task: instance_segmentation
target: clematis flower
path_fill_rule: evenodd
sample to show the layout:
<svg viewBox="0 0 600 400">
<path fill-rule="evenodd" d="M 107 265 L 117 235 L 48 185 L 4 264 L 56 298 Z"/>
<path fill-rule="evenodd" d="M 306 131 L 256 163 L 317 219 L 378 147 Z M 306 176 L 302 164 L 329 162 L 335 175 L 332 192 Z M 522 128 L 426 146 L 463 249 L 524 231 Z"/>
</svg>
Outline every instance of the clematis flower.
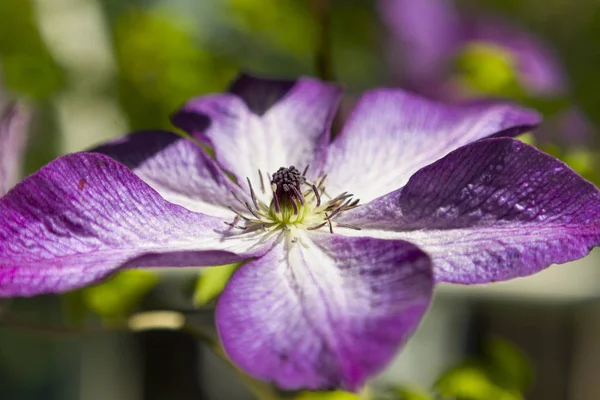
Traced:
<svg viewBox="0 0 600 400">
<path fill-rule="evenodd" d="M 479 12 L 460 12 L 452 0 L 424 0 L 417 2 L 406 0 L 379 0 L 378 4 L 382 21 L 389 31 L 388 55 L 394 81 L 416 92 L 438 100 L 456 102 L 483 95 L 517 99 L 543 108 L 544 113 L 553 119 L 535 133 L 542 145 L 551 142 L 571 147 L 582 148 L 591 143 L 593 137 L 591 126 L 579 108 L 568 104 L 568 83 L 563 66 L 548 44 L 528 32 L 505 21 L 498 17 Z"/>
<path fill-rule="evenodd" d="M 429 305 L 434 281 L 474 283 L 502 280 L 532 274 L 550 265 L 580 258 L 599 242 L 600 195 L 597 189 L 559 161 L 511 137 L 540 123 L 537 112 L 505 104 L 443 105 L 395 89 L 372 90 L 363 95 L 340 135 L 332 142 L 328 132 L 342 92 L 338 86 L 306 77 L 293 81 L 268 80 L 241 76 L 227 93 L 194 98 L 175 114 L 172 121 L 195 139 L 190 140 L 166 131 L 139 132 L 112 141 L 91 152 L 62 156 L 23 181 L 0 200 L 0 295 L 23 296 L 64 291 L 99 281 L 118 269 L 159 266 L 204 266 L 246 261 L 233 275 L 218 301 L 215 320 L 224 348 L 231 359 L 251 375 L 288 389 L 341 387 L 354 391 L 384 366 L 415 329 Z M 214 159 L 203 149 L 208 144 L 214 151 Z"/>
<path fill-rule="evenodd" d="M 14 103 L 9 103 L 0 98 L 0 196 L 6 193 L 19 179 L 22 173 L 22 159 L 27 137 L 26 133 L 26 129 L 29 118 L 27 111 L 21 106 Z"/>
</svg>

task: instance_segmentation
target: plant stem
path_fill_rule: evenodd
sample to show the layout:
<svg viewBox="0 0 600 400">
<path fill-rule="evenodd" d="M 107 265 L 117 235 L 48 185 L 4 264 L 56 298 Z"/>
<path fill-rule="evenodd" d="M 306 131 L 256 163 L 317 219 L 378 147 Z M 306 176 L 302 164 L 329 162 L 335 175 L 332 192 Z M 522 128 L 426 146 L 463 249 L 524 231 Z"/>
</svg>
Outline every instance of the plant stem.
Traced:
<svg viewBox="0 0 600 400">
<path fill-rule="evenodd" d="M 315 61 L 315 69 L 317 74 L 321 79 L 326 80 L 333 81 L 334 79 L 331 46 L 330 11 L 330 5 L 329 0 L 311 0 L 311 9 L 314 19 L 317 32 L 316 38 Z"/>
</svg>

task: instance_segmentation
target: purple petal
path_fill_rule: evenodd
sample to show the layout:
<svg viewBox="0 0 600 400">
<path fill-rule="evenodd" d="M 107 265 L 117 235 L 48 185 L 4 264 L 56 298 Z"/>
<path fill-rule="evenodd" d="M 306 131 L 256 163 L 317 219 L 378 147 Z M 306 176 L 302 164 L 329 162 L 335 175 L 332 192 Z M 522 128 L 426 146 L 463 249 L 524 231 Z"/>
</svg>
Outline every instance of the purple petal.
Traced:
<svg viewBox="0 0 600 400">
<path fill-rule="evenodd" d="M 382 20 L 390 32 L 392 38 L 388 53 L 392 58 L 392 65 L 395 70 L 401 70 L 404 74 L 403 79 L 410 88 L 420 88 L 442 80 L 450 67 L 450 63 L 462 39 L 462 27 L 457 11 L 449 1 L 431 0 L 379 0 L 378 4 Z"/>
<path fill-rule="evenodd" d="M 325 171 L 329 174 L 327 190 L 331 193 L 352 192 L 364 202 L 381 196 L 405 185 L 411 175 L 423 167 L 439 159 L 460 146 L 490 136 L 512 136 L 530 129 L 540 122 L 541 116 L 533 111 L 506 104 L 475 104 L 467 106 L 453 106 L 436 103 L 400 90 L 383 89 L 369 92 L 362 97 L 343 130 L 330 147 Z"/>
<path fill-rule="evenodd" d="M 123 165 L 101 154 L 81 153 L 59 158 L 24 180 L 0 200 L 0 296 L 26 296 L 44 293 L 65 291 L 98 281 L 119 268 L 143 266 L 200 266 L 230 263 L 264 253 L 268 248 L 251 248 L 258 242 L 238 236 L 232 237 L 227 234 L 229 228 L 219 219 L 189 211 L 182 207 L 169 203 Z"/>
<path fill-rule="evenodd" d="M 115 140 L 91 151 L 105 154 L 129 167 L 138 176 L 163 196 L 169 202 L 181 205 L 190 210 L 224 218 L 231 218 L 235 215 L 226 206 L 238 207 L 238 203 L 232 194 L 232 190 L 242 199 L 246 195 L 223 173 L 215 162 L 194 142 L 171 132 L 163 131 L 148 131 L 134 133 Z"/>
<path fill-rule="evenodd" d="M 407 240 L 419 246 L 432 257 L 436 281 L 442 281 L 471 284 L 504 280 L 535 273 L 554 263 L 563 263 L 583 257 L 600 242 L 600 192 L 563 163 L 532 147 L 513 139 L 500 138 L 480 141 L 463 147 L 416 173 L 404 188 L 342 215 L 338 221 L 362 227 L 361 235 Z"/>
<path fill-rule="evenodd" d="M 206 96 L 193 99 L 174 115 L 172 123 L 203 140 L 208 140 L 214 147 L 217 161 L 235 176 L 243 187 L 248 176 L 256 183 L 257 171 L 274 173 L 279 167 L 293 165 L 301 170 L 311 163 L 311 171 L 316 172 L 322 167 L 326 146 L 329 140 L 329 129 L 342 92 L 340 87 L 309 78 L 301 78 L 295 81 L 269 80 L 255 78 L 243 75 L 232 85 L 232 94 Z"/>
<path fill-rule="evenodd" d="M 407 242 L 382 240 L 367 238 L 347 238 L 336 235 L 313 233 L 302 238 L 298 244 L 280 244 L 264 256 L 241 267 L 229 281 L 217 305 L 216 318 L 218 328 L 226 353 L 241 368 L 257 378 L 270 381 L 285 389 L 317 389 L 341 387 L 351 390 L 358 390 L 368 377 L 382 369 L 417 326 L 430 301 L 432 286 L 430 259 L 421 251 Z"/>
<path fill-rule="evenodd" d="M 539 145 L 543 148 L 544 145 L 553 145 L 558 146 L 561 150 L 576 149 L 585 149 L 594 146 L 595 138 L 595 129 L 591 122 L 579 107 L 575 106 L 571 106 L 550 117 L 550 120 L 546 120 L 535 132 L 535 137 Z"/>
<path fill-rule="evenodd" d="M 22 107 L 16 104 L 9 104 L 3 111 L 0 107 L 0 196 L 4 194 L 20 179 L 22 172 L 23 155 L 27 138 L 27 125 L 29 121 L 29 113 Z"/>
</svg>

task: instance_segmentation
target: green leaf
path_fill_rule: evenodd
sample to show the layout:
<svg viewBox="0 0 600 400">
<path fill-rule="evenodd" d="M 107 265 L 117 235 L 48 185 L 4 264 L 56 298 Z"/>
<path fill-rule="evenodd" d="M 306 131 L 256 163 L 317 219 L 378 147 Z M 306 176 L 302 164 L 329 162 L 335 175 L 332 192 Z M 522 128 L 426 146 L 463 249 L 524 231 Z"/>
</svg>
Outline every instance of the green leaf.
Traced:
<svg viewBox="0 0 600 400">
<path fill-rule="evenodd" d="M 189 24 L 185 15 L 158 9 L 144 8 L 119 14 L 114 25 L 115 54 L 119 69 L 119 93 L 122 104 L 130 119 L 130 124 L 133 129 L 144 129 L 150 126 L 157 128 L 171 128 L 169 114 L 190 98 L 208 92 L 221 91 L 235 74 L 237 69 L 217 51 L 211 50 L 204 38 L 195 25 Z"/>
<path fill-rule="evenodd" d="M 392 391 L 392 395 L 398 396 L 399 400 L 432 400 L 435 398 L 430 394 L 421 389 L 411 386 L 401 386 L 395 387 Z"/>
<path fill-rule="evenodd" d="M 197 280 L 193 296 L 193 302 L 197 307 L 205 305 L 216 298 L 221 293 L 229 279 L 240 263 L 211 267 L 203 268 L 201 274 Z"/>
<path fill-rule="evenodd" d="M 479 359 L 469 360 L 449 370 L 440 377 L 435 386 L 438 391 L 442 396 L 464 400 L 520 400 L 524 398 L 522 394 L 532 383 L 533 371 L 531 363 L 526 355 L 508 341 L 498 338 L 493 338 L 485 344 L 483 356 Z"/>
<path fill-rule="evenodd" d="M 489 375 L 495 384 L 505 389 L 522 392 L 529 388 L 533 379 L 533 368 L 529 359 L 524 353 L 511 343 L 503 339 L 497 338 L 492 338 L 486 346 L 487 368 Z"/>
<path fill-rule="evenodd" d="M 464 400 L 522 400 L 523 398 L 520 393 L 502 388 L 496 385 L 489 376 L 485 368 L 473 362 L 469 362 L 453 368 L 440 377 L 436 383 L 435 387 L 442 397 Z"/>
<path fill-rule="evenodd" d="M 346 392 L 338 390 L 337 391 L 323 392 L 316 391 L 314 392 L 309 391 L 305 391 L 294 397 L 294 400 L 361 400 L 361 397 L 353 393 Z"/>
<path fill-rule="evenodd" d="M 137 270 L 128 270 L 120 272 L 109 280 L 99 285 L 86 288 L 82 290 L 84 301 L 88 308 L 104 318 L 112 319 L 125 317 L 138 306 L 141 301 L 158 282 L 158 277 L 156 273 L 146 270 Z"/>
<path fill-rule="evenodd" d="M 314 24 L 307 7 L 303 6 L 302 2 L 271 0 L 261 0 L 258 8 L 256 0 L 226 0 L 228 16 L 237 29 L 241 29 L 245 34 L 260 41 L 259 43 L 279 52 L 303 58 L 310 56 L 316 42 Z"/>
<path fill-rule="evenodd" d="M 54 60 L 41 37 L 36 17 L 36 8 L 29 0 L 2 0 L 0 4 L 0 56 L 2 67 L 0 71 L 0 81 L 11 90 L 36 100 L 49 100 L 64 84 L 64 73 Z"/>
</svg>

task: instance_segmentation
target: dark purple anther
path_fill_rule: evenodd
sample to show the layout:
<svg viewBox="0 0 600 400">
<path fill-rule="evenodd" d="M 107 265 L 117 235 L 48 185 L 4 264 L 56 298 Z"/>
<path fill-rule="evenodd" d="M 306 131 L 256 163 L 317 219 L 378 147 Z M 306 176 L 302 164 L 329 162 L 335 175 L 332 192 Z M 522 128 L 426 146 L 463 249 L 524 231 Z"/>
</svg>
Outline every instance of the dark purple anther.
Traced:
<svg viewBox="0 0 600 400">
<path fill-rule="evenodd" d="M 294 209 L 294 213 L 297 214 L 298 204 L 303 205 L 304 203 L 304 198 L 301 187 L 306 182 L 304 177 L 300 171 L 293 166 L 288 168 L 282 167 L 272 175 L 271 185 L 274 186 L 274 196 L 279 204 L 286 206 L 290 206 Z"/>
</svg>

